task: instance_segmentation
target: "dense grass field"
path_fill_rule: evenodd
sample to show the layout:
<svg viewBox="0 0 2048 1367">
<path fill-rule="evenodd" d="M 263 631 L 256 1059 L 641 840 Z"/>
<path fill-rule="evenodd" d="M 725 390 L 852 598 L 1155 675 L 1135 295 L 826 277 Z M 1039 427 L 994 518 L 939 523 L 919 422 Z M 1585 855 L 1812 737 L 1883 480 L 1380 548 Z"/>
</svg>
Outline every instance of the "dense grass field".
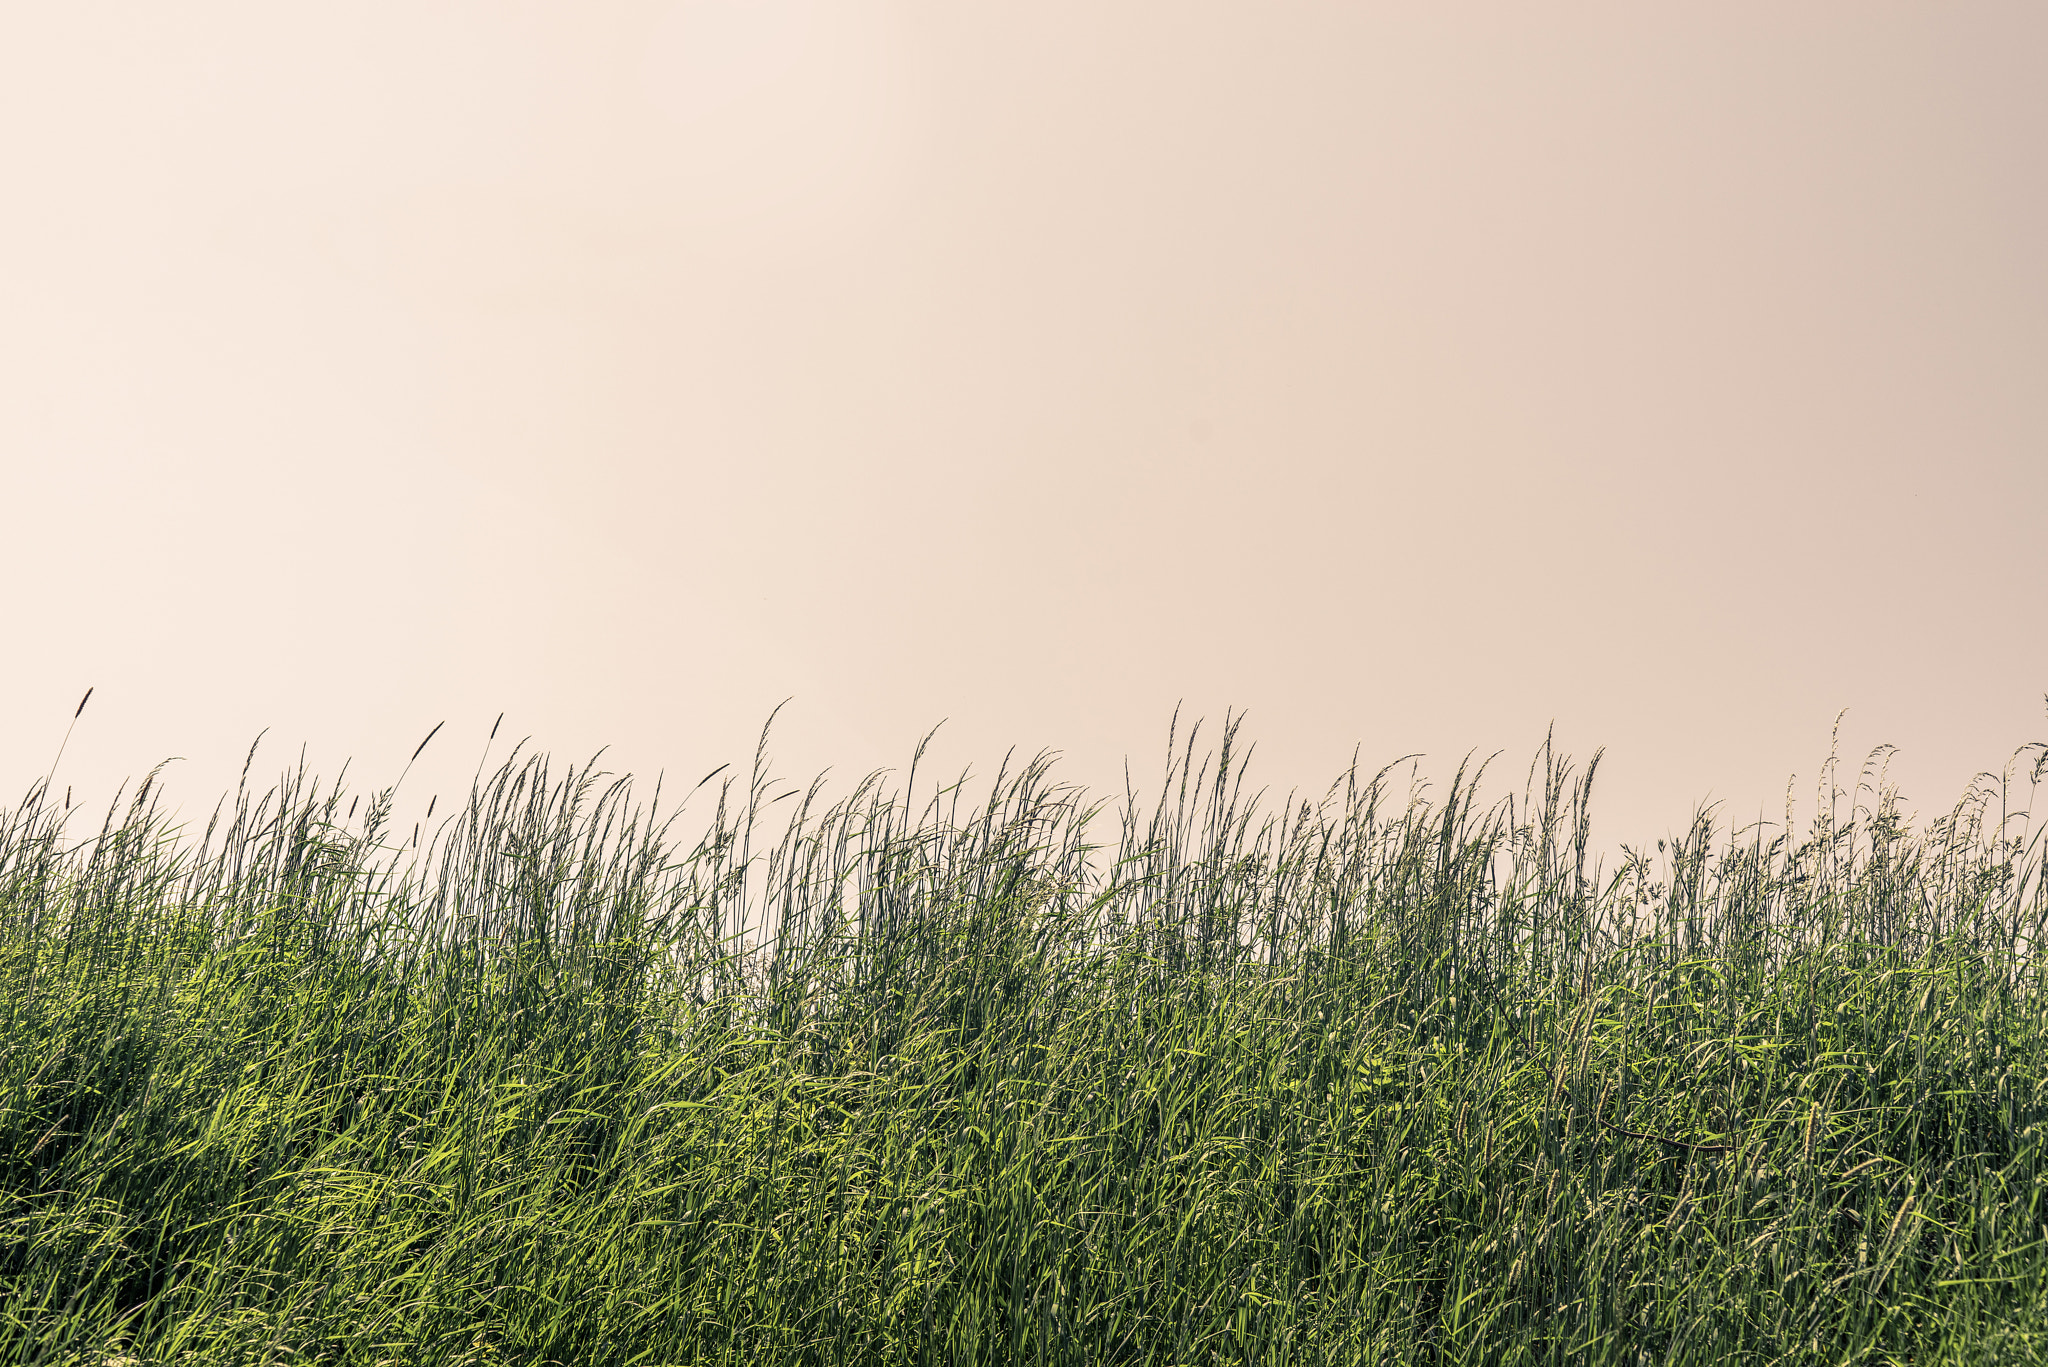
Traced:
<svg viewBox="0 0 2048 1367">
<path fill-rule="evenodd" d="M 589 770 L 514 756 L 431 830 L 390 830 L 391 793 L 350 794 L 302 772 L 243 788 L 204 829 L 171 830 L 150 785 L 84 829 L 40 786 L 0 820 L 0 1362 L 105 1367 L 163 1364 L 2004 1363 L 2048 1360 L 2048 997 L 2043 996 L 2044 846 L 2022 815 L 2048 752 L 2032 746 L 1939 819 L 1910 830 L 1878 773 L 1826 771 L 1819 819 L 1799 830 L 1724 830 L 1705 812 L 1679 838 L 1599 862 L 1587 848 L 1593 776 L 1544 748 L 1528 771 L 1417 787 L 1402 770 L 1345 773 L 1322 802 L 1260 809 L 1229 726 L 1213 754 L 1176 741 L 1162 801 L 1091 806 L 1037 763 L 999 774 L 985 803 L 913 769 L 900 791 L 876 779 L 829 807 L 815 788 L 778 803 L 764 774 L 705 783 L 678 816 Z"/>
</svg>

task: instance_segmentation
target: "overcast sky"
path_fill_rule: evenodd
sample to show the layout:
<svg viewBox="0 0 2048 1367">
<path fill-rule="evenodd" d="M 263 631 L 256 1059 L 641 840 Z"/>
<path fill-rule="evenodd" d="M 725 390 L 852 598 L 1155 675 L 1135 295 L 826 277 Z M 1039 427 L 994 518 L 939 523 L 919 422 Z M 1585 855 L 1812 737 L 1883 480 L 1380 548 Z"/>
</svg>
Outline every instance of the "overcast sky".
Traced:
<svg viewBox="0 0 2048 1367">
<path fill-rule="evenodd" d="M 942 719 L 934 767 L 988 774 L 1007 748 L 1060 750 L 1074 782 L 1156 790 L 1169 719 L 1248 710 L 1254 781 L 1321 789 L 1357 749 L 1369 768 L 1414 751 L 1439 780 L 1475 749 L 1516 785 L 1547 728 L 1580 757 L 1603 745 L 1601 840 L 1654 841 L 1710 798 L 1747 820 L 1813 788 L 1838 712 L 1850 760 L 1883 741 L 1923 815 L 2047 730 L 2048 6 L 2013 4 L 869 3 L 859 0 L 120 3 L 11 4 L 0 22 L 0 530 L 8 555 L 0 788 L 17 795 L 46 770 L 84 689 L 96 687 L 57 778 L 97 797 L 169 755 L 178 802 L 203 811 L 267 727 L 259 775 L 296 758 L 382 784 L 445 718 L 408 791 L 465 786 L 495 717 L 545 751 L 684 782 L 750 752 L 776 703 L 775 768 L 792 779 L 897 766 Z"/>
</svg>

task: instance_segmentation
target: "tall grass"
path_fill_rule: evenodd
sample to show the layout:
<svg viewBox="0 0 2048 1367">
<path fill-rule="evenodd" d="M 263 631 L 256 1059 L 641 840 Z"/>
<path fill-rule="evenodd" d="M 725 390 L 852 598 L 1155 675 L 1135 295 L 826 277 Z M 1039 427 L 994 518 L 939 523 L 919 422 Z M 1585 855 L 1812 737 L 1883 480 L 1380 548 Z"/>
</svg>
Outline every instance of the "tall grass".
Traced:
<svg viewBox="0 0 2048 1367">
<path fill-rule="evenodd" d="M 1230 723 L 1212 756 L 1173 741 L 1161 800 L 1110 809 L 1052 781 L 1044 760 L 998 773 L 986 801 L 870 780 L 828 806 L 816 784 L 777 806 L 760 754 L 748 779 L 701 786 L 709 830 L 693 842 L 598 771 L 514 755 L 430 836 L 390 831 L 392 793 L 354 797 L 301 771 L 236 795 L 200 833 L 172 831 L 149 780 L 85 839 L 40 785 L 0 825 L 0 1361 L 47 1364 L 1808 1362 L 2010 1362 L 2048 1356 L 2048 1003 L 2042 985 L 2043 844 L 2022 813 L 2048 752 L 2034 746 L 1919 831 L 1875 772 L 1827 798 L 1808 831 L 1723 830 L 1703 811 L 1681 837 L 1605 867 L 1588 852 L 1593 772 L 1543 748 L 1518 792 L 1490 801 L 1469 767 L 1440 792 L 1352 766 L 1321 800 L 1260 812 Z"/>
</svg>

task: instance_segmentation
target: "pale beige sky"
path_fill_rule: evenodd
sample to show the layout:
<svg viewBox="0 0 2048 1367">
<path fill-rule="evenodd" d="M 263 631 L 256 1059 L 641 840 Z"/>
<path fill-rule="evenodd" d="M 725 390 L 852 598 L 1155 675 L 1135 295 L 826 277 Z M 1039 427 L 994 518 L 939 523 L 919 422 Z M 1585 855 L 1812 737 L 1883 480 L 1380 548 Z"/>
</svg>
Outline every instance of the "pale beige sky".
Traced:
<svg viewBox="0 0 2048 1367">
<path fill-rule="evenodd" d="M 1321 787 L 1358 746 L 1370 766 L 1419 750 L 1439 778 L 1475 747 L 1517 779 L 1548 725 L 1579 755 L 1604 744 L 1602 839 L 1654 840 L 1710 796 L 1748 817 L 1810 787 L 1841 708 L 1851 757 L 1884 740 L 1923 810 L 2048 729 L 2042 516 L 2048 496 L 2048 9 L 2036 4 L 887 4 L 845 0 L 117 4 L 10 4 L 0 22 L 0 525 L 9 561 L 0 786 L 16 794 L 45 769 L 82 690 L 97 687 L 59 776 L 95 794 L 173 754 L 185 806 L 209 806 L 264 727 L 263 774 L 297 753 L 386 782 L 432 725 L 449 720 L 409 790 L 465 783 L 494 717 L 553 752 L 688 778 L 749 754 L 762 719 L 788 695 L 772 749 L 786 777 L 896 766 L 941 718 L 937 768 L 990 770 L 1006 747 L 1063 749 L 1073 780 L 1156 788 L 1168 717 L 1249 708 L 1255 779 Z"/>
</svg>

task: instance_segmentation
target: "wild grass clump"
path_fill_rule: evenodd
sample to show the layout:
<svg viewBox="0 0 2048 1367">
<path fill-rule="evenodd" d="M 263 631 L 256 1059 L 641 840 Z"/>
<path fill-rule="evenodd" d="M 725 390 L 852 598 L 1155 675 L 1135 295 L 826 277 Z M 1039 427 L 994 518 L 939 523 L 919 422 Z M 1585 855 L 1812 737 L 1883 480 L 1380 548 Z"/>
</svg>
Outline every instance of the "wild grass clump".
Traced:
<svg viewBox="0 0 2048 1367">
<path fill-rule="evenodd" d="M 0 1361 L 102 1367 L 178 1364 L 2009 1362 L 2048 1356 L 2048 998 L 2042 993 L 2043 853 L 2005 780 L 1983 778 L 1947 816 L 1912 831 L 1880 777 L 1839 796 L 1802 837 L 1696 819 L 1682 837 L 1605 869 L 1588 852 L 1592 774 L 1543 749 L 1522 793 L 1487 804 L 1464 769 L 1441 794 L 1352 768 L 1321 801 L 1259 815 L 1229 724 L 1213 762 L 1176 748 L 1156 807 L 1128 800 L 1099 845 L 1100 812 L 1033 762 L 966 810 L 958 783 L 917 803 L 872 779 L 829 807 L 814 784 L 771 842 L 765 773 L 719 788 L 708 832 L 692 844 L 593 770 L 508 760 L 424 846 L 390 837 L 391 793 L 360 801 L 299 771 L 259 796 L 246 785 L 195 841 L 167 828 L 148 784 L 85 840 L 40 786 L 0 824 Z"/>
</svg>

